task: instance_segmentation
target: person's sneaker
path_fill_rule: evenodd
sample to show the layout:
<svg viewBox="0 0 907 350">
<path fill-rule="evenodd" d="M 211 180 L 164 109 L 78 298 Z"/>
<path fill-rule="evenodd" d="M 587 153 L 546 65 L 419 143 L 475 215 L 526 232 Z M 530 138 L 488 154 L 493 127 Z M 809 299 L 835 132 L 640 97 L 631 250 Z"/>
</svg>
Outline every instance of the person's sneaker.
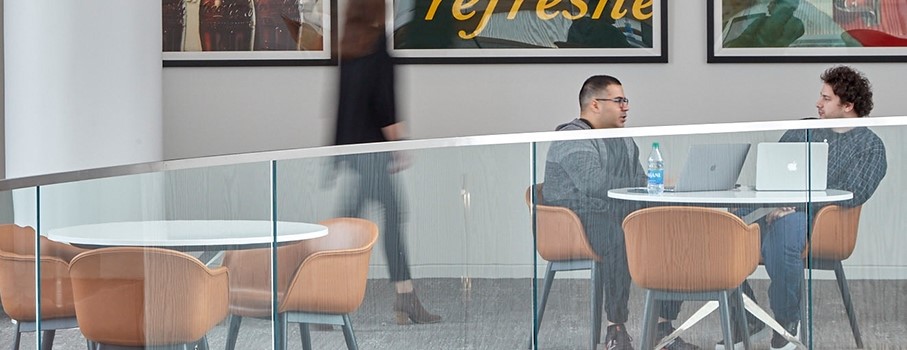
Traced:
<svg viewBox="0 0 907 350">
<path fill-rule="evenodd" d="M 632 343 L 631 345 L 632 340 L 623 324 L 615 324 L 607 327 L 607 333 L 604 341 L 606 350 L 633 350 Z"/>
<path fill-rule="evenodd" d="M 678 337 L 672 340 L 661 349 L 668 350 L 701 350 L 698 346 L 685 342 L 682 338 Z M 658 323 L 655 337 L 656 337 L 655 343 L 660 343 L 661 339 L 676 331 L 671 322 L 662 322 Z"/>
<path fill-rule="evenodd" d="M 762 337 L 763 335 L 767 335 L 769 329 L 761 320 L 755 320 L 755 322 L 748 322 L 749 335 L 751 344 Z M 739 327 L 735 327 L 733 337 L 735 343 L 732 349 L 736 350 L 740 350 L 744 349 L 743 335 L 738 332 Z M 723 338 L 715 346 L 715 350 L 729 350 L 725 345 Z"/>
<path fill-rule="evenodd" d="M 773 331 L 773 336 L 771 340 L 771 350 L 793 350 L 797 348 L 796 344 L 790 342 L 785 338 L 778 333 Z M 798 327 L 798 323 L 796 322 L 784 325 L 785 330 L 793 336 L 797 336 Z"/>
</svg>

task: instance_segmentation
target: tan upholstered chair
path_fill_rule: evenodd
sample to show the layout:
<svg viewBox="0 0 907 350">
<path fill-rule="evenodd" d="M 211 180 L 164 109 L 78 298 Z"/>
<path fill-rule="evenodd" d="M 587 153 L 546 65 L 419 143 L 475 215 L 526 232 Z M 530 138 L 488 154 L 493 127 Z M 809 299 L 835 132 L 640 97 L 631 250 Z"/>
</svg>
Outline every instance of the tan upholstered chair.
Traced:
<svg viewBox="0 0 907 350">
<path fill-rule="evenodd" d="M 822 207 L 816 214 L 810 240 L 803 255 L 807 258 L 807 268 L 822 270 L 831 270 L 835 272 L 837 282 L 857 347 L 863 348 L 862 340 L 853 306 L 849 289 L 842 265 L 842 261 L 850 257 L 855 247 L 860 215 L 862 206 L 848 208 L 835 205 Z"/>
<path fill-rule="evenodd" d="M 299 323 L 303 349 L 311 349 L 308 324 L 320 324 L 341 325 L 348 349 L 358 349 L 349 315 L 359 307 L 364 297 L 371 250 L 378 237 L 378 227 L 370 221 L 354 218 L 335 218 L 320 223 L 328 227 L 328 236 L 307 240 L 277 248 L 277 306 L 279 333 L 282 349 L 286 349 L 287 339 L 287 326 L 289 322 Z M 233 251 L 225 253 L 224 264 L 231 270 L 230 293 L 230 311 L 231 315 L 226 349 L 234 350 L 242 317 L 270 318 L 272 314 L 272 301 L 270 285 L 270 249 L 256 249 L 255 250 Z"/>
<path fill-rule="evenodd" d="M 111 348 L 156 346 L 181 347 L 192 350 L 196 344 L 201 349 L 207 349 L 206 333 L 226 317 L 228 300 L 228 273 L 226 268 L 209 269 L 194 257 L 180 252 L 157 248 L 120 247 L 91 250 L 76 256 L 72 261 L 70 269 L 76 314 L 83 335 L 100 349 Z"/>
<path fill-rule="evenodd" d="M 560 271 L 591 270 L 590 293 L 591 297 L 590 308 L 592 319 L 591 348 L 595 349 L 600 339 L 602 317 L 603 283 L 601 273 L 601 259 L 593 250 L 586 237 L 583 226 L 578 216 L 568 208 L 539 204 L 544 202 L 542 195 L 543 183 L 528 187 L 525 193 L 525 200 L 530 210 L 534 215 L 533 227 L 535 232 L 536 246 L 537 251 L 542 258 L 548 261 L 542 294 L 538 308 L 537 325 L 533 338 L 536 342 L 555 274 Z M 535 200 L 533 201 L 533 186 L 535 190 Z"/>
<path fill-rule="evenodd" d="M 643 332 L 641 349 L 652 349 L 659 305 L 662 300 L 718 300 L 721 316 L 725 344 L 733 344 L 730 309 L 730 301 L 742 310 L 743 304 L 739 286 L 755 270 L 760 258 L 760 242 L 759 225 L 747 225 L 737 216 L 718 209 L 691 207 L 668 207 L 644 208 L 627 215 L 623 223 L 630 274 L 635 284 L 646 290 L 646 299 Z M 741 312 L 737 316 L 739 329 L 747 329 L 745 315 Z M 749 339 L 744 337 L 744 347 L 749 349 Z"/>
<path fill-rule="evenodd" d="M 36 330 L 35 251 L 35 230 L 30 227 L 23 227 L 12 224 L 0 225 L 0 293 L 4 310 L 16 324 L 16 332 L 11 349 L 18 349 L 21 332 L 32 332 Z M 56 329 L 78 328 L 75 316 L 69 273 L 69 261 L 84 250 L 65 244 L 51 241 L 41 235 L 40 239 L 41 269 L 41 322 L 43 334 L 43 349 L 51 349 Z"/>
</svg>

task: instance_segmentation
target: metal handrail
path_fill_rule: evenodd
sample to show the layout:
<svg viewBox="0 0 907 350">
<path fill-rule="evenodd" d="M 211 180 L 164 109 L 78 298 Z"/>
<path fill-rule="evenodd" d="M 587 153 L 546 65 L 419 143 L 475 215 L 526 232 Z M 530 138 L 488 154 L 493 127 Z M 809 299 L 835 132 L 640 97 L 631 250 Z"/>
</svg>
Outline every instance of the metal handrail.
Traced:
<svg viewBox="0 0 907 350">
<path fill-rule="evenodd" d="M 335 156 L 353 154 L 472 146 L 495 145 L 601 138 L 663 136 L 748 132 L 816 128 L 892 126 L 907 125 L 907 116 L 886 117 L 776 121 L 675 125 L 574 131 L 568 133 L 551 131 L 547 132 L 519 133 L 428 139 L 330 146 L 245 153 L 158 161 L 71 171 L 0 180 L 0 191 L 103 178 L 175 170 L 271 161 Z"/>
</svg>

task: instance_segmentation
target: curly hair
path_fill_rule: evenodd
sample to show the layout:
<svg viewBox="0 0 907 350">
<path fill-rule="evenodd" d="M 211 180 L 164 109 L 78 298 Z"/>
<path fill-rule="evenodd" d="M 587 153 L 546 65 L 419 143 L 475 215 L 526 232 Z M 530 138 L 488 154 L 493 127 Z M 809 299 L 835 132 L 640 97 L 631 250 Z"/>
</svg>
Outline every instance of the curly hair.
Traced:
<svg viewBox="0 0 907 350">
<path fill-rule="evenodd" d="M 868 79 L 860 72 L 848 66 L 836 66 L 826 70 L 820 77 L 824 83 L 829 85 L 832 89 L 835 95 L 839 97 L 842 103 L 853 103 L 854 111 L 861 117 L 867 116 L 873 108 L 873 103 L 872 99 L 873 95 L 871 85 Z"/>
</svg>

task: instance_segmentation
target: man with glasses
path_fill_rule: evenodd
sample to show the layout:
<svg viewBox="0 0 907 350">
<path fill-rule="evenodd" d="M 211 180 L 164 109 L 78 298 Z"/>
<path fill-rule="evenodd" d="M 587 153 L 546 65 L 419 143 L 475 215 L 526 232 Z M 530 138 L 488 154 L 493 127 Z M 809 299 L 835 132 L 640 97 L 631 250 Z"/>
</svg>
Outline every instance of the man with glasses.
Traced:
<svg viewBox="0 0 907 350">
<path fill-rule="evenodd" d="M 605 305 L 608 323 L 605 339 L 606 349 L 634 349 L 624 324 L 628 319 L 628 303 L 631 279 L 628 268 L 624 236 L 621 224 L 626 215 L 638 208 L 628 201 L 618 201 L 607 197 L 607 191 L 617 188 L 646 186 L 647 176 L 639 161 L 639 149 L 631 138 L 607 138 L 563 141 L 556 141 L 551 144 L 546 161 L 545 182 L 542 195 L 546 205 L 567 207 L 578 215 L 584 227 L 589 243 L 602 260 L 597 267 L 604 283 Z M 629 104 L 620 81 L 612 76 L 600 75 L 587 78 L 579 93 L 580 117 L 557 127 L 557 131 L 621 128 L 625 126 Z M 670 320 L 676 319 L 681 302 L 663 302 L 656 338 L 660 339 L 674 331 Z M 665 348 L 670 350 L 699 348 L 677 338 Z"/>
</svg>

